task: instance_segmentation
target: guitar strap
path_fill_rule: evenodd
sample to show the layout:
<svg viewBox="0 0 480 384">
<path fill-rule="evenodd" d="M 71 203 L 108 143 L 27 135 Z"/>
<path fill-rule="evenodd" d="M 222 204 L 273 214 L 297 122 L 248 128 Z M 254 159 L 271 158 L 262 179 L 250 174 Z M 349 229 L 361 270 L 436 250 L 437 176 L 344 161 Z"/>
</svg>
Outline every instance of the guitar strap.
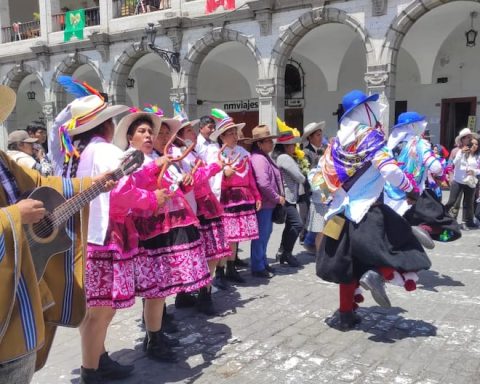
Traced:
<svg viewBox="0 0 480 384">
<path fill-rule="evenodd" d="M 8 205 L 12 205 L 16 203 L 20 197 L 20 193 L 14 177 L 7 167 L 0 158 L 0 179 L 1 185 L 5 191 L 8 202 Z"/>
</svg>

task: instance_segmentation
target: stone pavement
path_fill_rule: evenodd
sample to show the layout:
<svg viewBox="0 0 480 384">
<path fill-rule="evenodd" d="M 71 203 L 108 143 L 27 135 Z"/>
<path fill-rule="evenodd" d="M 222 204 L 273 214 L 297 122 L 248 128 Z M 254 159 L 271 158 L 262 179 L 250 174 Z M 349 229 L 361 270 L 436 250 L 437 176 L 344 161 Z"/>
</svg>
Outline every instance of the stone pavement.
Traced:
<svg viewBox="0 0 480 384">
<path fill-rule="evenodd" d="M 278 275 L 266 283 L 251 277 L 247 271 L 243 272 L 248 281 L 246 285 L 213 295 L 222 315 L 209 319 L 190 310 L 175 310 L 171 298 L 167 302 L 170 312 L 174 312 L 181 328 L 181 347 L 178 354 L 183 358 L 179 364 L 163 364 L 149 361 L 139 347 L 144 334 L 140 326 L 141 301 L 130 309 L 118 312 L 108 333 L 107 346 L 113 357 L 124 363 L 135 363 L 136 368 L 133 377 L 120 383 L 170 383 L 227 384 L 340 383 L 402 384 L 419 383 L 425 384 L 444 383 L 479 383 L 480 347 L 480 231 L 468 231 L 459 241 L 452 243 L 438 243 L 435 249 L 429 252 L 433 265 L 432 269 L 421 273 L 418 289 L 411 294 L 398 287 L 387 286 L 393 307 L 389 310 L 379 308 L 366 291 L 366 301 L 359 312 L 364 321 L 353 330 L 345 333 L 335 329 L 336 317 L 331 317 L 337 306 L 337 286 L 320 280 L 314 275 L 314 257 L 303 252 L 298 256 L 304 267 L 298 270 L 276 264 Z M 78 382 L 81 359 L 78 329 L 59 329 L 46 367 L 35 375 L 33 382 L 37 384 Z M 280 228 L 276 227 L 269 246 L 269 254 L 274 256 L 281 235 Z M 247 258 L 249 254 L 248 246 L 244 245 L 239 257 Z M 297 245 L 296 251 L 301 253 L 301 247 Z"/>
</svg>

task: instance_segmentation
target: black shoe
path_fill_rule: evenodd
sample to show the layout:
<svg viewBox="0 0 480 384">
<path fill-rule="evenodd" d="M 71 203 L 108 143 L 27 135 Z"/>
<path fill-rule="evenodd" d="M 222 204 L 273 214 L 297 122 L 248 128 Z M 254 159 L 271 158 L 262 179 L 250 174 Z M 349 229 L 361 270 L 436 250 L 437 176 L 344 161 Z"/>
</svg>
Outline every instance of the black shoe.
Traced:
<svg viewBox="0 0 480 384">
<path fill-rule="evenodd" d="M 300 264 L 296 258 L 293 255 L 284 253 L 284 254 L 281 255 L 280 260 L 280 264 L 287 264 L 291 267 L 299 267 L 300 265 Z"/>
<path fill-rule="evenodd" d="M 216 314 L 217 313 L 214 307 L 212 298 L 211 289 L 206 288 L 208 287 L 204 287 L 199 290 L 199 294 L 197 300 L 196 307 L 197 311 L 204 314 L 208 316 L 212 316 Z"/>
<path fill-rule="evenodd" d="M 134 365 L 122 365 L 116 361 L 110 358 L 107 351 L 100 356 L 99 365 L 97 371 L 103 378 L 114 379 L 122 379 L 127 377 L 131 374 L 134 369 Z"/>
<path fill-rule="evenodd" d="M 359 315 L 352 311 L 348 311 L 350 312 L 340 312 L 339 315 L 339 328 L 344 331 L 349 330 L 355 327 L 355 325 L 361 323 L 361 319 Z"/>
<path fill-rule="evenodd" d="M 104 382 L 102 375 L 97 371 L 99 370 L 83 368 L 83 365 L 80 369 L 80 379 L 79 384 L 103 384 Z"/>
<path fill-rule="evenodd" d="M 363 274 L 359 282 L 363 289 L 370 291 L 374 300 L 382 307 L 387 308 L 391 308 L 391 304 L 389 299 L 385 290 L 385 285 L 383 277 L 375 271 L 369 270 Z"/>
<path fill-rule="evenodd" d="M 229 289 L 229 285 L 225 277 L 225 268 L 223 267 L 217 267 L 215 271 L 215 276 L 212 281 L 212 285 L 221 290 L 227 290 Z"/>
<path fill-rule="evenodd" d="M 307 253 L 315 255 L 316 254 L 316 250 L 315 245 L 312 245 L 303 243 L 303 246 Z"/>
<path fill-rule="evenodd" d="M 176 363 L 178 360 L 176 353 L 165 342 L 164 336 L 161 330 L 157 332 L 147 332 L 147 342 L 146 351 L 147 357 L 157 361 L 163 362 Z"/>
<path fill-rule="evenodd" d="M 241 268 L 247 268 L 249 265 L 249 263 L 244 260 L 240 259 L 237 257 L 234 261 L 235 266 Z"/>
<path fill-rule="evenodd" d="M 271 267 L 268 263 L 265 267 L 265 270 L 269 272 L 274 274 L 275 272 L 275 268 Z"/>
<path fill-rule="evenodd" d="M 252 275 L 253 277 L 264 278 L 270 279 L 271 278 L 275 275 L 274 274 L 270 272 L 265 269 L 266 270 L 260 271 L 252 271 Z"/>
<path fill-rule="evenodd" d="M 480 227 L 473 222 L 468 222 L 470 223 L 463 223 L 461 229 L 466 231 L 478 229 Z"/>
<path fill-rule="evenodd" d="M 234 261 L 227 261 L 227 266 L 225 275 L 226 279 L 232 282 L 239 283 L 245 283 L 245 280 L 241 277 L 239 273 L 235 268 Z"/>
<path fill-rule="evenodd" d="M 163 343 L 170 347 L 176 347 L 180 345 L 180 341 L 176 338 L 167 334 L 162 330 L 161 330 L 157 332 L 161 333 L 160 334 L 159 338 L 160 337 Z M 144 338 L 143 345 L 143 349 L 144 353 L 147 349 L 148 343 L 148 332 L 147 332 Z"/>
<path fill-rule="evenodd" d="M 175 307 L 178 308 L 189 308 L 195 306 L 196 300 L 195 296 L 193 294 L 187 293 L 182 292 L 177 294 L 175 300 Z"/>
<path fill-rule="evenodd" d="M 428 249 L 432 249 L 435 248 L 435 244 L 430 235 L 426 230 L 421 227 L 417 226 L 412 226 L 411 228 L 414 235 L 424 248 Z"/>
</svg>

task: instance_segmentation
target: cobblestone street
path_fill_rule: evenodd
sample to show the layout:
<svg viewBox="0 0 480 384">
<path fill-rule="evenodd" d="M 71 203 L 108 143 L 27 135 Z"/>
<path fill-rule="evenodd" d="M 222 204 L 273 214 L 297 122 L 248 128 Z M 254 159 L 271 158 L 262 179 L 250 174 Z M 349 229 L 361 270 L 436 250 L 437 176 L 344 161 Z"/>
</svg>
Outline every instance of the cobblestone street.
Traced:
<svg viewBox="0 0 480 384">
<path fill-rule="evenodd" d="M 117 312 L 107 338 L 107 348 L 119 362 L 135 363 L 135 372 L 124 384 L 143 383 L 319 383 L 430 383 L 478 383 L 480 359 L 480 267 L 479 263 L 480 231 L 464 232 L 463 238 L 453 243 L 438 243 L 435 249 L 429 252 L 433 264 L 432 269 L 421 273 L 417 291 L 409 293 L 395 286 L 387 286 L 393 307 L 389 310 L 378 308 L 369 293 L 365 293 L 366 300 L 359 312 L 364 321 L 351 332 L 343 332 L 336 329 L 337 286 L 319 280 L 314 274 L 314 257 L 305 253 L 298 254 L 303 267 L 297 270 L 275 264 L 278 275 L 264 284 L 246 271 L 247 284 L 213 295 L 221 314 L 210 319 L 189 309 L 175 310 L 171 298 L 167 302 L 169 310 L 179 321 L 181 346 L 178 350 L 182 361 L 177 364 L 162 364 L 146 359 L 141 350 L 141 341 L 144 334 L 140 326 L 141 301 L 130 309 Z M 46 367 L 34 376 L 35 384 L 78 382 L 81 360 L 79 330 L 61 328 L 58 333 Z M 270 255 L 274 255 L 281 235 L 279 228 L 275 228 L 269 247 Z M 239 257 L 246 259 L 250 251 L 244 246 Z"/>
</svg>

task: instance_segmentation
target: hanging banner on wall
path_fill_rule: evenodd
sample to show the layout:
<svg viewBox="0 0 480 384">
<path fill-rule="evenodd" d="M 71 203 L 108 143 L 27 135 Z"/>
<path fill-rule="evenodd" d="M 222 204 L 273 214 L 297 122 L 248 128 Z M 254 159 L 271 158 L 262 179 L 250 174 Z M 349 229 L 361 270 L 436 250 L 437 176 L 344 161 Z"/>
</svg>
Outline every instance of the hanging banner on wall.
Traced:
<svg viewBox="0 0 480 384">
<path fill-rule="evenodd" d="M 69 11 L 65 13 L 65 23 L 64 38 L 64 42 L 68 42 L 74 37 L 80 40 L 84 39 L 85 17 L 85 9 L 77 9 L 79 10 Z"/>
<path fill-rule="evenodd" d="M 224 6 L 222 7 L 226 10 L 234 10 L 235 8 L 235 0 L 206 0 L 206 7 L 205 9 L 207 14 L 214 12 L 219 6 Z"/>
</svg>

